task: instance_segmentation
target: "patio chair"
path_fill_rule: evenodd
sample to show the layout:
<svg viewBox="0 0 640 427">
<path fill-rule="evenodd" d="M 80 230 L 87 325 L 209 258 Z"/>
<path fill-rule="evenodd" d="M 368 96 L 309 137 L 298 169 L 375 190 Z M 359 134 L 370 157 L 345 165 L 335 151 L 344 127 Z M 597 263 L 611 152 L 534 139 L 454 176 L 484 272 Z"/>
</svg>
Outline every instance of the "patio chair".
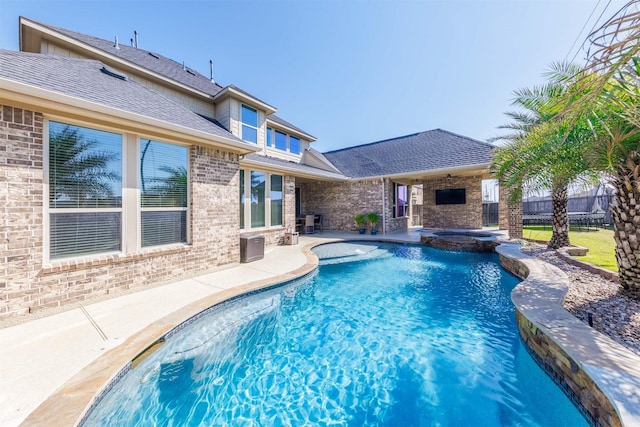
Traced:
<svg viewBox="0 0 640 427">
<path fill-rule="evenodd" d="M 306 215 L 305 220 L 305 231 L 304 229 L 305 234 L 313 234 L 314 232 L 314 215 Z"/>
<path fill-rule="evenodd" d="M 316 231 L 323 232 L 323 214 L 318 214 L 314 215 L 314 232 Z"/>
</svg>

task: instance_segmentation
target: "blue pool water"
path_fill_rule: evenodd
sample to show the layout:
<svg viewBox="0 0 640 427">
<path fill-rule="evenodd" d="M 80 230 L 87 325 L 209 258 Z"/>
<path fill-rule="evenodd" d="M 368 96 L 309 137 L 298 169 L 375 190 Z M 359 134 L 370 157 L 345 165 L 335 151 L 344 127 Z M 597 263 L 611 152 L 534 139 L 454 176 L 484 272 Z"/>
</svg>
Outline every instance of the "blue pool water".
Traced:
<svg viewBox="0 0 640 427">
<path fill-rule="evenodd" d="M 500 268 L 496 255 L 446 252 L 424 247 L 365 243 L 324 245 L 316 250 L 322 262 L 316 275 L 229 303 L 183 328 L 133 370 L 124 375 L 87 418 L 85 425 L 124 426 L 188 425 L 279 426 L 326 425 L 359 426 L 587 426 L 585 420 L 555 384 L 540 370 L 522 345 L 515 326 L 514 309 L 508 294 L 519 281 Z"/>
</svg>

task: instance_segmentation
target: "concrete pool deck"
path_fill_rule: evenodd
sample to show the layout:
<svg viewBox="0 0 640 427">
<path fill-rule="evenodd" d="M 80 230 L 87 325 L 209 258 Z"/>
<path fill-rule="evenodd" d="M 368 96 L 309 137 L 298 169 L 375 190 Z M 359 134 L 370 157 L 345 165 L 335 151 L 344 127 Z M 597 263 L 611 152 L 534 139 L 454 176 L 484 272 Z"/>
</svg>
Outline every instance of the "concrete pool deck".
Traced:
<svg viewBox="0 0 640 427">
<path fill-rule="evenodd" d="M 420 229 L 415 229 L 375 236 L 352 233 L 327 231 L 321 234 L 300 236 L 300 243 L 295 246 L 266 247 L 264 259 L 247 264 L 235 264 L 216 269 L 209 273 L 125 294 L 119 294 L 107 300 L 90 302 L 42 318 L 25 320 L 20 324 L 0 329 L 0 426 L 27 425 L 67 426 L 76 424 L 93 397 L 124 367 L 142 353 L 160 337 L 198 312 L 234 296 L 299 277 L 315 269 L 318 260 L 309 249 L 317 244 L 345 240 L 369 240 L 420 243 Z M 640 420 L 640 357 L 623 350 L 615 342 L 601 338 L 601 334 L 578 327 L 584 334 L 561 334 L 562 345 L 584 346 L 589 352 L 580 352 L 591 374 L 611 390 L 602 390 L 615 403 L 624 425 L 631 426 Z M 535 319 L 539 315 L 556 317 L 546 304 L 539 305 L 540 296 L 527 291 L 518 305 L 527 304 L 527 315 Z M 501 252 L 520 259 L 516 245 L 506 245 Z M 534 274 L 538 262 L 527 260 L 530 271 Z M 558 280 L 556 272 L 546 276 L 552 283 Z M 597 367 L 606 368 L 605 376 L 596 371 Z M 583 345 L 596 339 L 601 345 Z M 537 282 L 541 278 L 537 273 L 530 278 Z M 526 293 L 535 298 L 528 300 Z"/>
<path fill-rule="evenodd" d="M 56 420 L 27 418 L 31 413 L 84 368 L 116 347 L 127 346 L 136 354 L 150 343 L 175 321 L 185 320 L 211 303 L 215 303 L 250 289 L 251 284 L 260 287 L 294 278 L 312 270 L 318 264 L 309 261 L 305 248 L 316 244 L 338 240 L 389 240 L 419 244 L 420 234 L 418 228 L 405 231 L 373 236 L 354 233 L 326 231 L 320 234 L 301 235 L 299 245 L 266 247 L 264 259 L 252 263 L 224 266 L 206 274 L 134 292 L 119 295 L 96 302 L 87 301 L 84 305 L 32 320 L 26 317 L 22 323 L 0 329 L 0 426 L 16 426 L 26 421 L 30 425 L 72 425 L 63 420 L 62 413 L 75 411 L 77 416 L 79 410 L 66 407 L 55 409 Z M 162 325 L 155 325 L 170 313 L 177 314 Z M 116 371 L 118 366 L 109 365 L 105 367 Z M 137 343 L 124 343 L 134 337 Z M 134 350 L 142 342 L 143 348 Z M 146 329 L 148 333 L 140 335 Z"/>
</svg>

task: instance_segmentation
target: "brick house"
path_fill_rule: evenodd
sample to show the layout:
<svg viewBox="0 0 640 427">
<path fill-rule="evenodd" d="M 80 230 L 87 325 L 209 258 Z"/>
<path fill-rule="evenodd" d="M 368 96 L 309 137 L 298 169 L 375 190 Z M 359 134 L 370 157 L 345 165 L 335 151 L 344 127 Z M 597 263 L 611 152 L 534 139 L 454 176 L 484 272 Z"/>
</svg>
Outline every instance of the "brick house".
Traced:
<svg viewBox="0 0 640 427">
<path fill-rule="evenodd" d="M 169 280 L 239 261 L 239 234 L 246 231 L 263 234 L 268 245 L 281 244 L 286 229 L 303 213 L 322 213 L 329 229 L 353 230 L 353 216 L 360 212 L 378 212 L 382 217 L 381 232 L 389 232 L 411 225 L 411 186 L 425 190 L 421 221 L 427 227 L 481 228 L 481 180 L 487 177 L 493 147 L 440 129 L 322 154 L 311 147 L 315 137 L 276 115 L 276 108 L 234 86 L 223 86 L 187 67 L 153 52 L 46 25 L 20 17 L 20 52 L 0 50 L 0 175 L 2 258 L 0 317 L 82 300 L 89 296 Z"/>
</svg>

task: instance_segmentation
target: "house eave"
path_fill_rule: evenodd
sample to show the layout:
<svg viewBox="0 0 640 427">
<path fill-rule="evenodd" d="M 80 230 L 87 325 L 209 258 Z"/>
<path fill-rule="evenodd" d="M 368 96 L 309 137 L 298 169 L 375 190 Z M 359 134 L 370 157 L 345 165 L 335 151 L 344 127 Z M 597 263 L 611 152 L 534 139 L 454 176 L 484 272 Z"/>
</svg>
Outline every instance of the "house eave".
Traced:
<svg viewBox="0 0 640 427">
<path fill-rule="evenodd" d="M 328 175 L 321 173 L 316 174 L 309 171 L 305 172 L 295 168 L 282 165 L 278 165 L 267 163 L 245 158 L 240 160 L 240 168 L 248 166 L 259 168 L 263 170 L 280 172 L 297 177 L 315 180 L 324 181 L 346 182 L 349 178 L 342 176 L 337 176 L 337 174 Z"/>
<path fill-rule="evenodd" d="M 213 97 L 213 101 L 217 103 L 229 97 L 237 99 L 253 107 L 263 110 L 267 115 L 275 113 L 277 110 L 272 106 L 263 102 L 256 98 L 239 91 L 232 87 L 228 86 L 224 88 Z"/>
<path fill-rule="evenodd" d="M 394 180 L 415 180 L 427 178 L 433 178 L 441 176 L 446 176 L 447 174 L 468 176 L 471 175 L 488 175 L 489 171 L 490 163 L 483 163 L 481 164 L 477 164 L 454 167 L 434 169 L 419 171 L 404 172 L 400 173 L 352 178 L 354 181 L 382 179 L 386 178 Z"/>
<path fill-rule="evenodd" d="M 270 127 L 281 129 L 292 135 L 300 137 L 305 139 L 311 142 L 317 141 L 317 138 L 303 132 L 301 132 L 290 127 L 282 124 L 267 118 L 266 120 L 268 125 L 272 126 Z"/>
<path fill-rule="evenodd" d="M 184 142 L 218 147 L 241 155 L 259 151 L 259 148 L 251 144 L 236 141 L 187 127 L 93 102 L 4 78 L 0 78 L 0 91 L 2 95 L 2 102 L 7 102 L 16 106 L 50 115 L 74 118 L 137 133 L 168 138 Z"/>
</svg>

